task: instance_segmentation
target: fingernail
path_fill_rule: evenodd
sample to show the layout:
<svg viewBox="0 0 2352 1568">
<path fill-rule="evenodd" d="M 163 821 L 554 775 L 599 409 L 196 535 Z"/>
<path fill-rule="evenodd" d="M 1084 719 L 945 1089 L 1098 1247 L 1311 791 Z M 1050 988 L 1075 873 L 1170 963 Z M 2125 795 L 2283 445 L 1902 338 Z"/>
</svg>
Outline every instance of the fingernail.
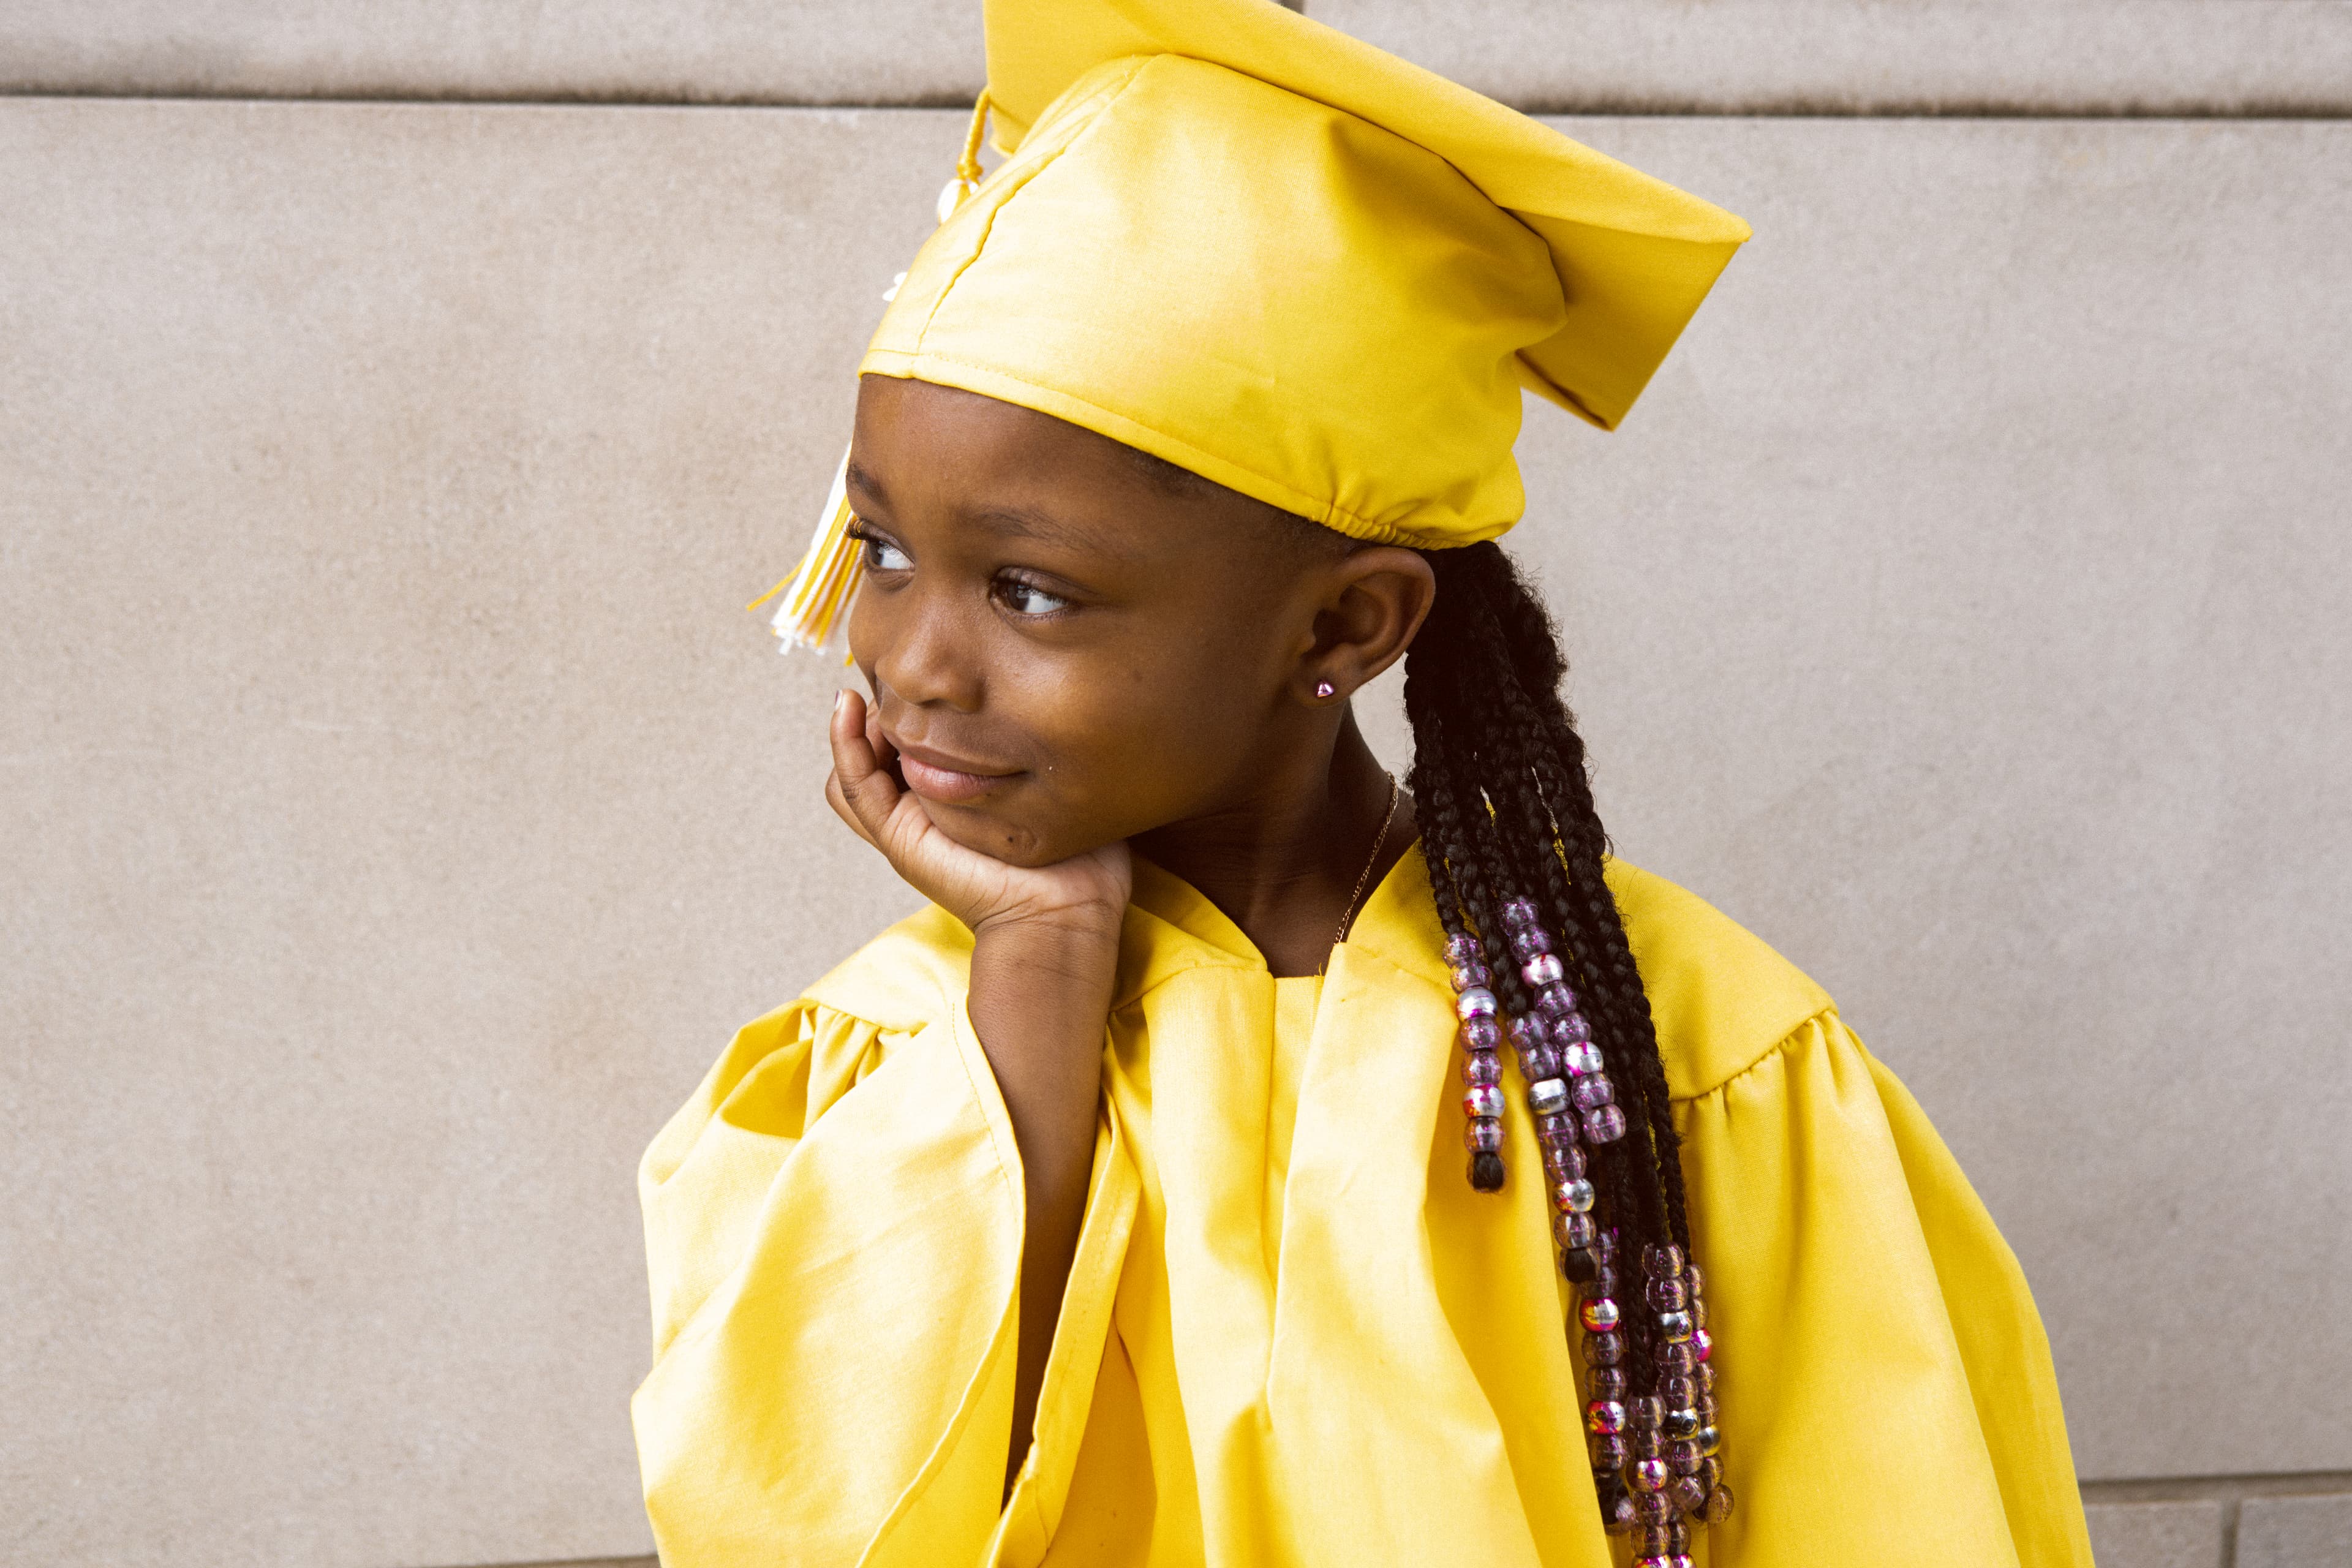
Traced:
<svg viewBox="0 0 2352 1568">
<path fill-rule="evenodd" d="M 846 689 L 836 690 L 836 694 L 833 708 L 833 711 L 836 716 L 840 714 L 845 703 L 848 694 Z"/>
</svg>

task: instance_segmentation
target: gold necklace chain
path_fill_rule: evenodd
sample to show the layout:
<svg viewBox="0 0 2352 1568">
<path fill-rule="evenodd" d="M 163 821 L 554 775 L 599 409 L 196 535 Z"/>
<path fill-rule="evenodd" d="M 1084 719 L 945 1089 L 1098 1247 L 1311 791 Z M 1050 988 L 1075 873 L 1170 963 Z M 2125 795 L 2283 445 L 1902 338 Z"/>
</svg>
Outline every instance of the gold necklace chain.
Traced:
<svg viewBox="0 0 2352 1568">
<path fill-rule="evenodd" d="M 1401 786 L 1394 774 L 1383 773 L 1391 784 L 1391 792 L 1383 819 L 1370 855 L 1358 879 L 1348 906 L 1333 939 L 1333 948 L 1343 942 L 1356 915 L 1369 879 L 1379 859 L 1392 822 L 1401 794 Z"/>
</svg>

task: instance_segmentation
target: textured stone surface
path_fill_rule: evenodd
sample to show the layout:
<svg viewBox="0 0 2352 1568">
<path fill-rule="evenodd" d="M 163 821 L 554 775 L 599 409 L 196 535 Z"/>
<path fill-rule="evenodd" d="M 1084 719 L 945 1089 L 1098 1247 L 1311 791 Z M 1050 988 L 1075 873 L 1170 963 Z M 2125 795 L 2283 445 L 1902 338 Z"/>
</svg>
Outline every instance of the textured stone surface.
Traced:
<svg viewBox="0 0 2352 1568">
<path fill-rule="evenodd" d="M 2352 5 L 2334 0 L 1308 0 L 1307 13 L 1523 106 L 1555 110 L 1731 112 L 2343 113 L 2352 110 Z M 980 87 L 979 0 L 896 0 L 859 6 L 835 0 L 680 0 L 656 6 L 614 0 L 524 6 L 478 0 L 355 5 L 338 0 L 16 0 L 0 10 L 0 90 L 236 95 L 600 99 L 794 103 L 941 103 L 969 100 Z"/>
<path fill-rule="evenodd" d="M 41 830 L 10 837 L 0 977 L 16 1045 L 0 1056 L 0 1167 L 17 1199 L 0 1221 L 0 1364 L 10 1368 L 0 1483 L 11 1560 L 122 1568 L 538 1562 L 647 1551 L 625 1404 L 647 1353 L 634 1159 L 738 1024 L 791 994 L 910 900 L 856 864 L 815 804 L 834 668 L 778 658 L 745 604 L 790 564 L 845 436 L 851 365 L 961 144 L 958 115 L 0 102 L 0 816 Z"/>
<path fill-rule="evenodd" d="M 1576 111 L 1764 113 L 2341 114 L 2352 110 L 2352 7 L 2336 0 L 1465 0 L 1436 6 L 1421 0 L 1309 0 L 1307 14 L 1486 92 L 1526 108 Z"/>
<path fill-rule="evenodd" d="M 2224 1537 L 2224 1505 L 2218 1500 L 2093 1503 L 2085 1509 L 2097 1568 L 2220 1568 Z"/>
<path fill-rule="evenodd" d="M 960 114 L 13 101 L 0 112 L 0 812 L 16 823 L 0 934 L 16 1049 L 0 1055 L 0 1170 L 19 1199 L 0 1218 L 0 1363 L 16 1369 L 0 1443 L 0 1505 L 27 1561 L 162 1566 L 541 1562 L 644 1552 L 623 1403 L 646 1354 L 631 1163 L 738 1023 L 793 992 L 907 902 L 821 808 L 819 731 L 836 670 L 776 658 L 743 604 L 791 564 L 845 433 L 854 357 L 956 151 Z M 1623 851 L 1717 900 L 1818 974 L 1936 1115 L 2028 1264 L 2050 1319 L 2088 1476 L 2352 1468 L 2347 1251 L 2342 889 L 2352 884 L 2344 531 L 2352 355 L 2334 261 L 2352 248 L 2347 125 L 1592 121 L 1572 130 L 1746 213 L 1760 236 L 1620 436 L 1532 410 L 1525 447 L 1537 521 L 1517 535 L 1563 616 L 1605 805 Z"/>
<path fill-rule="evenodd" d="M 2352 1563 L 2352 1492 L 2334 1495 L 2250 1499 L 2241 1506 L 2234 1562 L 2237 1568 L 2344 1568 Z"/>
<path fill-rule="evenodd" d="M 0 90 L 144 94 L 617 100 L 688 102 L 750 101 L 837 104 L 969 103 L 982 85 L 981 0 L 568 0 L 567 4 L 519 5 L 504 0 L 402 0 L 362 5 L 345 0 L 14 0 L 0 8 Z"/>
</svg>

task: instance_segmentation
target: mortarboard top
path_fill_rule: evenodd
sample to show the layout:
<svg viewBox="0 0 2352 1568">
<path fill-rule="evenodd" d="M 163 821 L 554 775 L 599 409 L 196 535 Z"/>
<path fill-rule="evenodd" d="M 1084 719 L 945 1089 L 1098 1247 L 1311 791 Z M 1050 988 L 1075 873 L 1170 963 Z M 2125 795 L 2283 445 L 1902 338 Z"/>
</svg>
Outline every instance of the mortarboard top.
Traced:
<svg viewBox="0 0 2352 1568">
<path fill-rule="evenodd" d="M 1437 76 L 1265 0 L 986 0 L 987 90 L 981 106 L 1007 160 L 975 185 L 978 120 L 963 169 L 969 192 L 919 252 L 860 364 L 860 373 L 914 377 L 1021 404 L 1094 430 L 1355 538 L 1441 549 L 1496 537 L 1518 521 L 1525 500 L 1513 456 L 1523 384 L 1605 429 L 1617 426 L 1749 229 L 1737 217 Z M 837 491 L 777 624 L 794 641 L 820 640 L 856 579 L 837 537 L 847 511 Z"/>
</svg>

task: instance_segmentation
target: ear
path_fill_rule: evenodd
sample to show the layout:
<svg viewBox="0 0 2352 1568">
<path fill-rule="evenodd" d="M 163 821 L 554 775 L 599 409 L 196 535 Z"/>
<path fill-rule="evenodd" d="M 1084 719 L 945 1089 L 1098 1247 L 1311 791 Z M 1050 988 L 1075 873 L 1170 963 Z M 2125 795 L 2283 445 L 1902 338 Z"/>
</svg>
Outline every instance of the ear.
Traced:
<svg viewBox="0 0 2352 1568">
<path fill-rule="evenodd" d="M 1434 577 L 1427 561 L 1415 551 L 1395 546 L 1372 546 L 1354 550 L 1332 564 L 1313 624 L 1313 640 L 1301 659 L 1297 677 L 1300 699 L 1316 707 L 1340 704 L 1402 658 L 1428 614 L 1435 595 Z"/>
</svg>

